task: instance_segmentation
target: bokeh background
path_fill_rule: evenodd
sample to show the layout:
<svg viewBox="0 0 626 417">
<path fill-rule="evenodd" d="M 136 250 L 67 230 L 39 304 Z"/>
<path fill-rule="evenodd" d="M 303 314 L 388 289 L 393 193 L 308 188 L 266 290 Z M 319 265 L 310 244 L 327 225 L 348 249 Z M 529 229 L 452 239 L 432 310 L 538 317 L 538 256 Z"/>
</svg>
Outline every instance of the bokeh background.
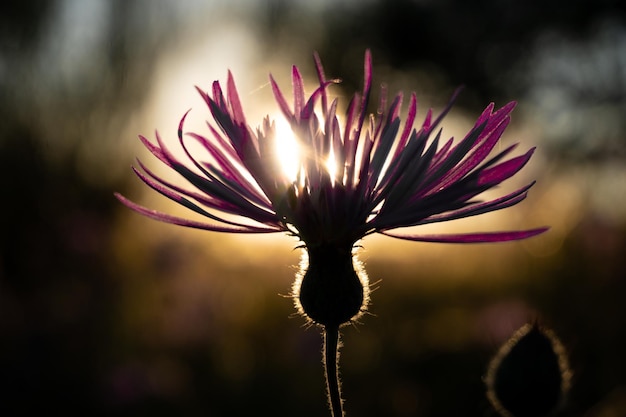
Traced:
<svg viewBox="0 0 626 417">
<path fill-rule="evenodd" d="M 193 85 L 207 89 L 230 68 L 236 78 L 249 121 L 257 125 L 265 114 L 276 114 L 266 76 L 271 71 L 287 91 L 291 64 L 299 65 L 310 85 L 315 82 L 312 51 L 319 51 L 328 75 L 344 79 L 334 92 L 346 99 L 361 86 L 363 52 L 368 47 L 373 51 L 375 84 L 387 83 L 390 93 L 416 91 L 422 108 L 440 108 L 459 84 L 466 88 L 444 126 L 444 134 L 460 137 L 490 100 L 501 106 L 513 99 L 519 103 L 502 143 L 539 147 L 529 166 L 499 192 L 538 178 L 529 198 L 517 207 L 432 230 L 490 230 L 551 225 L 549 233 L 524 242 L 467 246 L 412 243 L 377 237 L 365 238 L 360 255 L 376 288 L 369 315 L 358 326 L 345 328 L 341 362 L 347 413 L 352 416 L 495 416 L 486 399 L 483 379 L 490 358 L 510 335 L 526 321 L 539 320 L 554 330 L 568 351 L 574 376 L 572 392 L 561 416 L 613 417 L 626 415 L 626 273 L 626 17 L 623 3 L 616 0 L 353 0 L 321 1 L 9 0 L 0 9 L 0 415 L 163 416 L 328 416 L 320 360 L 320 333 L 294 314 L 288 294 L 300 254 L 287 236 L 233 236 L 183 229 L 145 219 L 122 206 L 113 196 L 114 190 L 163 211 L 184 214 L 176 205 L 150 193 L 129 171 L 136 155 L 156 167 L 136 138 L 138 133 L 151 137 L 155 129 L 172 141 L 181 115 L 191 107 L 189 129 L 200 128 L 208 114 Z"/>
</svg>

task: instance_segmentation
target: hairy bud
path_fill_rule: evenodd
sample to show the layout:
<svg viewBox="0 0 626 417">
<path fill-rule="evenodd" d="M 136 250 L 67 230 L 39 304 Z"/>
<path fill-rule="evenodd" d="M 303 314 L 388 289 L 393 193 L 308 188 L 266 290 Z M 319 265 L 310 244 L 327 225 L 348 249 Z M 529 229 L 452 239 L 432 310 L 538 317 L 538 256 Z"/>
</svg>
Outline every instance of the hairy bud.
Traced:
<svg viewBox="0 0 626 417">
<path fill-rule="evenodd" d="M 490 365 L 486 380 L 488 388 L 488 398 L 501 415 L 505 417 L 540 417 L 550 415 L 562 405 L 570 385 L 571 373 L 564 348 L 552 331 L 537 325 L 527 324 L 518 330 L 513 336 L 500 350 Z"/>
<path fill-rule="evenodd" d="M 293 295 L 297 308 L 312 322 L 329 327 L 338 327 L 355 319 L 366 309 L 369 293 L 366 275 L 359 262 L 353 259 L 352 246 L 345 247 L 326 244 L 310 248 L 306 247 L 307 252 L 303 257 L 300 270 L 293 288 Z"/>
</svg>

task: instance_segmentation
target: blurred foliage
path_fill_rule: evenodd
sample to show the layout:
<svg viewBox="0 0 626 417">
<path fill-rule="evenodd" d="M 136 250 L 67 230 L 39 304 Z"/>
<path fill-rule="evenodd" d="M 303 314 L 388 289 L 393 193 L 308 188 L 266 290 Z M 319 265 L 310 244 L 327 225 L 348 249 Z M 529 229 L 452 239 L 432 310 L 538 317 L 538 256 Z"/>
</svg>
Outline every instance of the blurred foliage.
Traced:
<svg viewBox="0 0 626 417">
<path fill-rule="evenodd" d="M 230 22 L 249 28 L 257 42 L 253 49 L 268 61 L 286 56 L 294 63 L 309 62 L 312 49 L 321 52 L 328 74 L 344 76 L 345 92 L 360 88 L 363 49 L 372 47 L 379 80 L 388 80 L 391 89 L 417 90 L 421 100 L 439 106 L 459 83 L 467 85 L 458 107 L 472 113 L 490 101 L 521 100 L 519 126 L 530 125 L 530 143 L 540 145 L 545 160 L 535 168 L 541 184 L 518 217 L 554 224 L 552 235 L 527 243 L 446 248 L 394 242 L 387 251 L 374 252 L 382 244 L 365 241 L 364 258 L 371 281 L 377 282 L 371 312 L 356 329 L 345 328 L 341 361 L 347 414 L 362 416 L 492 416 L 482 379 L 490 358 L 519 325 L 538 316 L 554 329 L 569 352 L 574 375 L 571 398 L 560 415 L 600 417 L 626 414 L 626 336 L 626 317 L 623 313 L 626 231 L 624 173 L 625 143 L 624 7 L 620 1 L 440 1 L 363 1 L 322 2 L 317 6 L 298 1 L 245 2 L 89 1 L 5 1 L 0 8 L 0 186 L 3 192 L 0 221 L 0 416 L 22 416 L 58 412 L 68 415 L 111 416 L 247 416 L 251 414 L 315 416 L 327 415 L 320 362 L 320 337 L 316 329 L 303 329 L 287 296 L 298 255 L 289 238 L 235 237 L 185 231 L 138 217 L 116 203 L 113 191 L 140 193 L 127 168 L 132 159 L 133 128 L 145 114 L 158 67 L 170 53 L 205 36 L 220 44 L 219 23 Z M 592 51 L 609 51 L 592 57 L 597 66 L 583 66 Z M 207 85 L 213 80 L 193 80 L 187 83 Z M 557 57 L 555 66 L 545 57 Z"/>
</svg>

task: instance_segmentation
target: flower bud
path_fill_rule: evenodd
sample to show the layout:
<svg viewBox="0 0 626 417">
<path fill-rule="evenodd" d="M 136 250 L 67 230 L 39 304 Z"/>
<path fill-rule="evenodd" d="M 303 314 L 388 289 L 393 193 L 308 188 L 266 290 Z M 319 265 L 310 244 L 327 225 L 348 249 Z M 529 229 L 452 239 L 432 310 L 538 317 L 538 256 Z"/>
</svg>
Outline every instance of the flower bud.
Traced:
<svg viewBox="0 0 626 417">
<path fill-rule="evenodd" d="M 563 403 L 570 384 L 571 373 L 569 369 L 565 349 L 551 330 L 535 325 L 527 324 L 518 330 L 513 336 L 500 350 L 491 363 L 487 374 L 488 397 L 492 404 L 503 417 L 540 417 L 549 415 L 558 409 Z"/>
<path fill-rule="evenodd" d="M 353 261 L 352 247 L 326 244 L 307 248 L 307 253 L 303 257 L 300 270 L 293 288 L 294 300 L 298 309 L 309 319 L 313 322 L 328 327 L 338 327 L 358 317 L 366 308 L 369 293 L 366 276 L 358 261 Z"/>
</svg>

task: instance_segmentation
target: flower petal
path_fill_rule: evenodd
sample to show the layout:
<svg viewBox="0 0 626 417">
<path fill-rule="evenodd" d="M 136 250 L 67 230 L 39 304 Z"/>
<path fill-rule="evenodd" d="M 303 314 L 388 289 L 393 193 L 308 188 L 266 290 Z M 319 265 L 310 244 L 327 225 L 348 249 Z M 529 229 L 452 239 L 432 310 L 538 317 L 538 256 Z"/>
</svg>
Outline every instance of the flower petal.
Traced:
<svg viewBox="0 0 626 417">
<path fill-rule="evenodd" d="M 147 217 L 168 223 L 187 227 L 218 232 L 237 233 L 270 233 L 286 231 L 286 228 L 271 227 L 251 226 L 243 225 L 239 227 L 222 226 L 185 219 L 159 212 L 155 210 L 149 209 L 133 202 L 116 192 L 115 196 L 118 200 L 131 209 Z"/>
<path fill-rule="evenodd" d="M 379 233 L 399 239 L 414 241 L 440 243 L 490 243 L 526 239 L 538 235 L 547 231 L 550 227 L 542 227 L 535 229 L 520 231 L 486 232 L 480 233 L 458 234 L 408 235 L 404 235 L 393 232 L 383 231 Z"/>
</svg>

